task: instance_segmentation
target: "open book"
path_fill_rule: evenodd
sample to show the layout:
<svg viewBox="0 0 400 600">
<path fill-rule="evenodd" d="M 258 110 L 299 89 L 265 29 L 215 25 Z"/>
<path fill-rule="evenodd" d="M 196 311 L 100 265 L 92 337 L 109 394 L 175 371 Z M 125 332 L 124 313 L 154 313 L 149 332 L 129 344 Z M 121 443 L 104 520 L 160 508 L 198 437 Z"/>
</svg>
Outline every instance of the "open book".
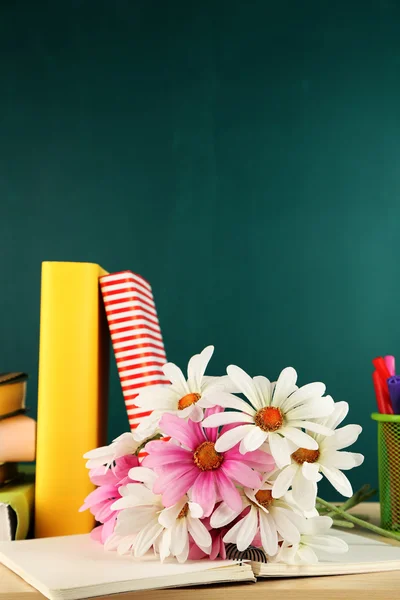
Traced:
<svg viewBox="0 0 400 600">
<path fill-rule="evenodd" d="M 257 577 L 278 577 L 360 573 L 393 570 L 400 570 L 400 548 L 352 534 L 340 533 L 349 545 L 349 553 L 333 557 L 321 557 L 322 561 L 314 566 L 290 566 L 281 564 L 253 562 L 249 563 L 230 560 L 211 560 L 190 561 L 181 565 L 173 559 L 160 563 L 158 558 L 150 554 L 142 559 L 134 559 L 129 556 L 119 556 L 114 552 L 106 552 L 102 546 L 85 534 L 72 536 L 0 543 L 0 561 L 51 600 L 75 600 L 122 592 L 227 582 L 255 582 Z"/>
</svg>

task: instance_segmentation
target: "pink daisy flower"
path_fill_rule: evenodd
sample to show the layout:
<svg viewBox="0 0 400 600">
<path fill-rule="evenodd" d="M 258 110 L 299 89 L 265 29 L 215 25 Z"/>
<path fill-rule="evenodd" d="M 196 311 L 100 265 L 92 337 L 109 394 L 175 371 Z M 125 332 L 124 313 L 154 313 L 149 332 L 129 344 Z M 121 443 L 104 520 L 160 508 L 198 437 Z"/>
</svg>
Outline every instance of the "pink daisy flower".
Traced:
<svg viewBox="0 0 400 600">
<path fill-rule="evenodd" d="M 186 493 L 191 489 L 191 500 L 202 507 L 205 517 L 211 514 L 216 502 L 221 498 L 233 510 L 239 510 L 242 504 L 241 496 L 234 483 L 253 488 L 259 487 L 261 478 L 258 472 L 252 469 L 270 472 L 274 467 L 274 461 L 270 455 L 261 450 L 241 454 L 237 445 L 223 452 L 216 452 L 215 445 L 219 436 L 218 427 L 203 429 L 202 424 L 191 420 L 185 421 L 174 415 L 164 414 L 160 422 L 160 427 L 164 434 L 171 436 L 172 440 L 168 442 L 152 441 L 147 444 L 145 450 L 149 454 L 143 461 L 143 466 L 152 468 L 158 476 L 153 488 L 153 493 L 162 494 L 163 505 L 168 507 L 173 505 Z M 219 406 L 206 411 L 207 415 L 214 414 L 222 410 Z"/>
<path fill-rule="evenodd" d="M 112 510 L 111 505 L 121 497 L 119 490 L 120 487 L 131 481 L 128 476 L 130 469 L 139 465 L 137 456 L 132 455 L 128 455 L 116 459 L 114 467 L 104 471 L 104 466 L 94 468 L 89 471 L 90 480 L 98 487 L 86 497 L 83 506 L 79 509 L 79 513 L 88 510 L 93 514 L 97 522 L 102 523 L 92 531 L 92 537 L 96 540 L 104 544 L 115 528 L 117 515 L 119 511 Z"/>
</svg>

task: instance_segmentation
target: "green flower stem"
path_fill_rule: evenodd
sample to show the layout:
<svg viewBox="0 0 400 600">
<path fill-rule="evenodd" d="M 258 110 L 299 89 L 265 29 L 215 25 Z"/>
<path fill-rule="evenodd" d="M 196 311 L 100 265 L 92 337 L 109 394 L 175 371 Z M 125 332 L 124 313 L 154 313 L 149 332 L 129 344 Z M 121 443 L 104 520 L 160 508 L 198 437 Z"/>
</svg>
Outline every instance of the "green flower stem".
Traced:
<svg viewBox="0 0 400 600">
<path fill-rule="evenodd" d="M 371 531 L 381 536 L 393 539 L 400 541 L 400 534 L 388 531 L 381 528 L 365 521 L 359 518 L 349 514 L 341 509 L 322 499 L 318 497 L 317 500 L 318 503 L 326 508 L 330 511 L 340 516 L 340 518 L 350 522 L 363 528 Z"/>
</svg>

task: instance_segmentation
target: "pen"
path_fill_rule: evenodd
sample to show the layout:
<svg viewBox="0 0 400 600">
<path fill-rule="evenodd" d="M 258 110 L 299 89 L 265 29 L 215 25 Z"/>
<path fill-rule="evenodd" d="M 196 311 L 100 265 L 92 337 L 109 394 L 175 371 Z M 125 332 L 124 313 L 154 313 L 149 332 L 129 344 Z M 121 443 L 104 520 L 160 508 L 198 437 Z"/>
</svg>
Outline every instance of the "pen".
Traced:
<svg viewBox="0 0 400 600">
<path fill-rule="evenodd" d="M 394 414 L 400 414 L 400 376 L 394 376 L 389 378 L 387 382 L 391 401 L 393 409 Z"/>
<path fill-rule="evenodd" d="M 396 375 L 395 364 L 395 357 L 392 355 L 386 355 L 384 358 L 385 363 L 389 373 L 390 377 L 392 377 Z"/>
<path fill-rule="evenodd" d="M 372 374 L 373 383 L 374 387 L 377 405 L 378 411 L 379 413 L 384 414 L 386 413 L 385 406 L 386 406 L 384 397 L 383 386 L 382 381 L 377 371 L 374 371 Z"/>
</svg>

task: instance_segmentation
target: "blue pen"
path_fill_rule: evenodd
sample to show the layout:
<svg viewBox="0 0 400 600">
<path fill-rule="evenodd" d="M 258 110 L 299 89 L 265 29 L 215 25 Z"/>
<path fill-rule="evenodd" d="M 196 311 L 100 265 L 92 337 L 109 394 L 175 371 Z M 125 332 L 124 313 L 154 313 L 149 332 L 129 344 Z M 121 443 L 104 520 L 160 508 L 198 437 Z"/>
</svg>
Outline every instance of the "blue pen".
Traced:
<svg viewBox="0 0 400 600">
<path fill-rule="evenodd" d="M 393 409 L 394 414 L 400 414 L 400 376 L 395 375 L 395 376 L 389 378 L 387 381 L 390 397 Z"/>
</svg>

